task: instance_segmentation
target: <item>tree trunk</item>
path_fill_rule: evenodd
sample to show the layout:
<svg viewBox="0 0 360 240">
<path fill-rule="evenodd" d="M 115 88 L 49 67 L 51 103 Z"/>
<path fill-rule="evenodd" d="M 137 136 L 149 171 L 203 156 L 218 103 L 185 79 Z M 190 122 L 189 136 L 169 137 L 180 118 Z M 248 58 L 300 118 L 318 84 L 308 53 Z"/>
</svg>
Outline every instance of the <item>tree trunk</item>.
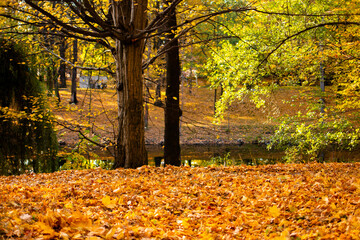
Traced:
<svg viewBox="0 0 360 240">
<path fill-rule="evenodd" d="M 116 40 L 116 48 L 114 54 L 116 65 L 116 77 L 118 105 L 118 132 L 115 156 L 114 168 L 122 167 L 127 168 L 136 168 L 147 164 L 147 153 L 145 147 L 145 139 L 143 103 L 143 90 L 142 67 L 142 56 L 144 48 L 144 39 L 132 39 L 129 41 L 124 41 Z M 147 0 L 138 0 L 133 6 L 131 1 L 113 1 L 112 6 L 114 22 L 116 26 L 125 25 L 130 27 L 129 38 L 133 35 L 133 31 L 144 29 L 147 19 L 146 12 Z"/>
<path fill-rule="evenodd" d="M 145 84 L 145 106 L 144 119 L 144 123 L 145 129 L 148 129 L 149 111 L 149 105 L 148 107 L 149 96 L 148 87 L 146 83 Z"/>
<path fill-rule="evenodd" d="M 193 71 L 192 66 L 190 66 L 190 71 L 188 79 L 189 89 L 189 94 L 192 95 L 192 73 Z M 189 64 L 191 65 L 191 63 Z"/>
<path fill-rule="evenodd" d="M 75 67 L 72 68 L 71 81 L 71 94 L 70 103 L 72 103 L 77 104 L 78 102 L 76 92 L 77 94 L 76 90 L 77 82 L 76 83 L 77 72 L 77 68 Z M 73 42 L 73 62 L 76 66 L 78 50 L 77 43 L 77 39 L 74 39 Z"/>
<path fill-rule="evenodd" d="M 61 88 L 65 88 L 67 87 L 66 82 L 66 65 L 64 61 L 60 60 L 60 65 L 59 69 L 60 81 L 59 87 Z M 65 53 L 66 55 L 66 45 L 65 38 L 61 36 L 59 49 L 60 55 L 60 57 L 64 59 L 66 58 Z"/>
<path fill-rule="evenodd" d="M 161 86 L 162 80 L 160 79 L 156 81 L 155 96 L 155 100 L 154 105 L 159 107 L 163 107 L 164 105 L 164 104 L 161 99 Z"/>
<path fill-rule="evenodd" d="M 180 118 L 181 112 L 179 106 L 179 94 L 180 76 L 181 72 L 180 67 L 178 40 L 174 40 L 173 42 L 169 44 L 167 53 L 166 54 L 166 93 L 165 116 L 165 126 L 164 149 L 164 158 L 165 164 L 179 166 L 181 165 L 180 154 L 180 145 L 179 128 Z M 177 25 L 175 9 L 171 13 L 169 13 L 168 20 L 166 24 L 166 29 L 171 29 Z M 175 37 L 174 33 L 175 31 L 174 29 L 167 32 L 167 41 L 171 41 Z"/>
<path fill-rule="evenodd" d="M 51 66 L 47 66 L 46 69 L 46 84 L 48 92 L 48 96 L 52 96 L 53 95 L 54 83 L 53 76 L 53 72 L 51 67 L 53 64 L 50 62 L 53 60 L 49 59 L 49 61 L 51 65 Z"/>
<path fill-rule="evenodd" d="M 61 100 L 59 90 L 58 74 L 57 68 L 56 70 L 56 67 L 54 63 L 53 70 L 53 77 L 54 85 L 55 95 L 57 98 L 59 104 Z"/>
<path fill-rule="evenodd" d="M 214 91 L 214 116 L 216 113 L 216 109 L 217 95 L 217 88 L 215 88 Z"/>
</svg>

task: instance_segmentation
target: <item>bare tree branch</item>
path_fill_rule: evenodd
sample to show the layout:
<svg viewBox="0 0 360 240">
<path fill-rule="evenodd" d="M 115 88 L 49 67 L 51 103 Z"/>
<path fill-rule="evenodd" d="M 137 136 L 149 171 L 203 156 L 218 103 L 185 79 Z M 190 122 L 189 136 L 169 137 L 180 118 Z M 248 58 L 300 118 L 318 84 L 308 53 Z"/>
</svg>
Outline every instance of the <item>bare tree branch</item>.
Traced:
<svg viewBox="0 0 360 240">
<path fill-rule="evenodd" d="M 88 36 L 100 38 L 103 38 L 111 36 L 109 32 L 96 32 L 85 30 L 81 28 L 74 27 L 70 25 L 67 23 L 65 23 L 57 18 L 52 14 L 48 12 L 34 3 L 30 0 L 25 0 L 26 3 L 34 9 L 41 13 L 42 14 L 47 17 L 53 22 L 66 29 L 69 31 L 84 35 L 84 36 Z"/>
<path fill-rule="evenodd" d="M 115 75 L 115 73 L 108 68 L 103 68 L 85 67 L 76 65 L 69 61 L 61 57 L 60 56 L 44 46 L 41 46 L 44 50 L 50 53 L 59 59 L 63 61 L 69 65 L 75 68 L 85 70 L 102 71 L 104 71 L 112 75 Z"/>
<path fill-rule="evenodd" d="M 289 40 L 304 33 L 313 29 L 314 29 L 327 26 L 346 25 L 360 25 L 360 23 L 358 22 L 350 22 L 344 21 L 346 22 L 331 22 L 318 24 L 310 27 L 308 27 L 289 36 L 284 39 L 269 53 L 266 56 L 260 63 L 258 66 L 258 68 L 264 63 L 266 62 L 271 55 L 275 52 L 284 44 Z"/>
<path fill-rule="evenodd" d="M 342 13 L 333 13 L 315 14 L 304 14 L 298 13 L 280 12 L 276 12 L 261 10 L 255 8 L 251 10 L 253 11 L 264 14 L 271 15 L 291 16 L 295 16 L 310 17 L 318 17 L 335 16 L 359 16 L 360 14 L 360 13 L 340 14 Z"/>
</svg>

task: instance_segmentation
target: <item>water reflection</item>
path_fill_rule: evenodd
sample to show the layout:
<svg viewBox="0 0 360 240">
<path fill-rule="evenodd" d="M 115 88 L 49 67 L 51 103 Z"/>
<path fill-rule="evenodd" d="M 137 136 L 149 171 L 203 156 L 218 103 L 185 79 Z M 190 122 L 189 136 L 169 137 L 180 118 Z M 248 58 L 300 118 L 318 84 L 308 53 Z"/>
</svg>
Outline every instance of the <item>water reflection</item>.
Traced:
<svg viewBox="0 0 360 240">
<path fill-rule="evenodd" d="M 264 145 L 246 144 L 241 146 L 235 145 L 181 145 L 181 160 L 183 165 L 194 166 L 202 166 L 210 164 L 238 165 L 243 164 L 250 165 L 271 164 L 279 162 L 285 154 L 281 151 L 268 151 Z M 149 165 L 155 165 L 155 160 L 159 160 L 163 155 L 163 147 L 156 145 L 147 145 Z"/>
<path fill-rule="evenodd" d="M 271 151 L 267 150 L 265 145 L 249 144 L 245 144 L 241 146 L 235 145 L 181 145 L 181 160 L 183 165 L 192 166 L 205 166 L 213 164 L 220 165 L 254 165 L 273 164 L 283 162 L 284 152 L 273 150 Z M 349 162 L 360 161 L 360 149 L 352 151 L 327 151 L 325 154 L 325 162 Z M 148 159 L 149 165 L 154 166 L 164 165 L 163 156 L 163 147 L 159 145 L 148 145 L 146 146 L 148 153 Z M 95 165 L 103 166 L 105 165 L 110 167 L 112 164 L 112 157 L 104 152 L 95 152 L 101 158 L 97 160 L 89 160 Z"/>
<path fill-rule="evenodd" d="M 282 151 L 270 150 L 272 151 L 267 150 L 265 145 L 249 144 L 245 144 L 241 146 L 235 145 L 181 145 L 181 160 L 184 165 L 195 166 L 202 166 L 214 163 L 218 165 L 225 163 L 224 165 L 242 165 L 240 164 L 252 165 L 273 164 L 283 162 L 284 152 Z M 360 148 L 352 151 L 338 151 L 330 150 L 325 153 L 325 162 L 349 162 L 360 161 Z M 156 157 L 161 158 L 163 155 L 163 150 L 162 146 L 152 145 L 147 146 L 149 162 L 149 165 L 156 165 L 154 160 Z"/>
</svg>

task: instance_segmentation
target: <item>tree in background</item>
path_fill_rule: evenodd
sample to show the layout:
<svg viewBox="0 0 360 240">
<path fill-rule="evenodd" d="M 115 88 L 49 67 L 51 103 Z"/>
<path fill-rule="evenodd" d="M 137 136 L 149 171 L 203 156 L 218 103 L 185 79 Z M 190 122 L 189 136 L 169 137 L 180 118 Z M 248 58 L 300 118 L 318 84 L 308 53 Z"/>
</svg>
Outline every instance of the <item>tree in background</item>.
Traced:
<svg viewBox="0 0 360 240">
<path fill-rule="evenodd" d="M 115 161 L 114 167 L 136 168 L 147 163 L 144 135 L 143 94 L 143 86 L 142 71 L 158 57 L 166 53 L 168 46 L 199 24 L 203 23 L 217 15 L 233 11 L 242 12 L 249 11 L 250 6 L 244 6 L 234 9 L 211 9 L 203 10 L 201 4 L 187 5 L 182 14 L 189 13 L 189 9 L 195 14 L 189 14 L 181 23 L 177 23 L 178 27 L 174 38 L 164 45 L 154 57 L 143 63 L 143 53 L 146 39 L 150 39 L 174 29 L 163 29 L 171 13 L 186 1 L 180 0 L 173 0 L 159 9 L 149 7 L 147 0 L 119 1 L 112 0 L 108 2 L 84 0 L 80 2 L 72 0 L 50 5 L 47 1 L 36 1 L 26 0 L 22 2 L 11 2 L 1 9 L 10 10 L 11 14 L 0 14 L 3 16 L 15 19 L 22 23 L 38 26 L 47 26 L 57 29 L 47 34 L 57 33 L 72 38 L 76 38 L 86 41 L 101 44 L 112 52 L 115 62 L 116 82 L 118 109 L 118 127 L 116 140 Z M 192 1 L 197 4 L 202 1 Z M 60 15 L 54 13 L 65 13 Z M 148 17 L 149 12 L 152 17 Z"/>
<path fill-rule="evenodd" d="M 175 34 L 177 27 L 176 11 L 174 8 L 169 14 L 168 18 L 165 24 L 165 29 L 167 29 L 165 36 L 167 42 L 166 57 L 166 90 L 165 113 L 165 123 L 164 146 L 164 158 L 165 164 L 179 166 L 181 165 L 180 154 L 180 133 L 179 129 L 181 112 L 179 104 L 180 98 L 179 96 L 180 78 L 181 73 L 179 51 L 179 41 L 175 38 Z"/>
<path fill-rule="evenodd" d="M 59 73 L 60 79 L 59 88 L 65 88 L 67 87 L 66 80 L 66 63 L 62 60 L 60 60 Z M 61 58 L 66 59 L 66 52 L 67 46 L 66 39 L 65 37 L 61 37 L 59 40 L 59 53 Z"/>
<path fill-rule="evenodd" d="M 337 149 L 351 148 L 358 144 L 359 132 L 354 125 L 358 122 L 357 114 L 348 114 L 347 111 L 356 111 L 356 104 L 352 104 L 358 95 L 355 90 L 358 81 L 354 79 L 358 72 L 351 63 L 357 63 L 356 50 L 358 22 L 359 1 L 324 2 L 320 1 L 306 2 L 294 0 L 295 1 L 271 1 L 265 2 L 246 17 L 237 23 L 224 25 L 224 30 L 237 37 L 237 42 L 223 41 L 217 47 L 207 65 L 210 79 L 214 87 L 221 85 L 224 89 L 224 93 L 217 105 L 217 114 L 221 117 L 231 102 L 248 96 L 260 107 L 266 102 L 260 97 L 280 85 L 310 87 L 313 94 L 304 94 L 300 97 L 306 98 L 309 110 L 292 117 L 284 116 L 280 125 L 272 140 L 272 146 L 280 146 L 288 149 L 288 156 L 293 156 L 293 159 L 304 159 L 306 155 L 313 159 L 325 149 L 330 146 L 337 146 Z M 343 86 L 341 92 L 342 98 L 336 98 L 339 94 L 339 83 Z M 324 83 L 330 85 L 324 92 Z M 351 97 L 345 93 L 351 93 Z"/>
<path fill-rule="evenodd" d="M 315 72 L 319 72 L 313 63 L 320 63 L 320 57 L 309 57 L 319 52 L 319 34 L 315 31 L 321 27 L 354 24 L 356 21 L 333 20 L 344 13 L 334 12 L 343 2 L 333 5 L 316 1 L 312 4 L 295 1 L 261 1 L 257 4 L 244 1 L 227 1 L 209 2 L 198 0 L 179 0 L 167 1 L 163 6 L 159 6 L 158 1 L 95 1 L 85 0 L 80 2 L 73 0 L 59 2 L 55 4 L 44 1 L 25 0 L 24 2 L 11 2 L 2 9 L 1 15 L 24 24 L 35 26 L 35 29 L 47 28 L 46 34 L 68 37 L 101 45 L 113 54 L 118 107 L 117 127 L 115 139 L 115 167 L 135 168 L 147 163 L 144 136 L 143 95 L 143 71 L 164 54 L 169 54 L 178 47 L 172 45 L 188 33 L 194 33 L 194 39 L 198 39 L 198 43 L 202 43 L 214 36 L 219 39 L 210 47 L 217 49 L 208 64 L 209 74 L 214 86 L 221 86 L 224 91 L 217 108 L 220 112 L 226 109 L 227 104 L 248 94 L 260 106 L 265 103 L 260 97 L 268 92 L 261 87 L 263 80 L 281 78 L 281 82 L 311 83 L 319 80 Z M 157 52 L 149 55 L 146 62 L 143 54 L 147 41 L 164 36 L 169 33 L 167 41 L 162 42 Z M 178 89 L 173 92 L 169 90 L 167 100 L 169 109 L 172 101 L 178 101 Z M 177 23 L 171 26 L 167 25 L 176 11 L 181 13 Z M 176 107 L 176 118 L 180 115 L 179 107 Z M 321 62 L 327 64 L 327 59 L 322 58 Z M 230 41 L 220 41 L 224 38 L 230 38 Z M 205 28 L 212 25 L 211 32 Z M 321 23 L 322 16 L 326 18 L 324 23 Z M 169 80 L 178 82 L 177 77 Z M 226 17 L 225 13 L 232 13 Z M 304 53 L 311 53 L 304 57 Z M 300 74 L 307 72 L 314 74 Z M 304 46 L 309 46 L 304 51 Z M 53 13 L 64 13 L 63 15 Z"/>
<path fill-rule="evenodd" d="M 76 66 L 73 66 L 71 72 L 71 94 L 70 103 L 78 104 L 76 103 L 78 103 L 76 91 L 77 85 L 77 70 Z M 73 49 L 72 53 L 73 57 L 73 63 L 77 64 L 76 63 L 78 59 L 78 41 L 79 40 L 75 39 L 73 41 Z"/>
<path fill-rule="evenodd" d="M 23 47 L 10 41 L 1 39 L 0 42 L 1 47 L 0 52 L 0 147 L 0 174 L 18 174 L 22 173 L 26 170 L 31 170 L 35 172 L 51 172 L 55 171 L 59 168 L 57 157 L 57 142 L 56 135 L 52 126 L 52 115 L 46 107 L 43 94 L 44 90 L 37 77 L 37 69 L 32 63 L 31 58 L 27 57 Z"/>
</svg>

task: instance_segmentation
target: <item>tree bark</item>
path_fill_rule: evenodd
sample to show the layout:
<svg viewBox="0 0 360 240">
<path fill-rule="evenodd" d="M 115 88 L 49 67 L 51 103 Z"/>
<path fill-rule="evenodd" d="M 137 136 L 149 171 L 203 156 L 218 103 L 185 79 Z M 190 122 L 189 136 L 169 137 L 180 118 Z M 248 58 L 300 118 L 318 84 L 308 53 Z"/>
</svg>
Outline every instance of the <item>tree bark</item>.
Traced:
<svg viewBox="0 0 360 240">
<path fill-rule="evenodd" d="M 72 68 L 71 81 L 71 94 L 70 103 L 72 103 L 77 104 L 78 102 L 77 98 L 77 94 L 76 90 L 77 84 L 76 80 L 77 74 L 77 68 L 75 67 Z M 73 62 L 76 66 L 78 50 L 77 43 L 77 39 L 74 39 L 73 42 Z"/>
<path fill-rule="evenodd" d="M 54 85 L 55 95 L 57 98 L 59 104 L 61 100 L 59 90 L 59 88 L 58 75 L 59 77 L 58 72 L 56 69 L 56 67 L 54 64 L 53 73 L 53 77 Z"/>
<path fill-rule="evenodd" d="M 164 148 L 164 158 L 165 164 L 179 166 L 181 165 L 180 154 L 180 137 L 179 126 L 181 113 L 179 105 L 179 94 L 180 76 L 181 72 L 180 67 L 179 53 L 179 49 L 178 40 L 174 40 L 175 35 L 174 32 L 176 30 L 169 30 L 167 33 L 167 41 L 172 41 L 169 45 L 167 50 L 166 57 L 166 93 L 165 116 L 165 125 Z M 169 13 L 168 19 L 166 23 L 166 29 L 171 29 L 177 26 L 176 14 L 175 9 Z"/>
<path fill-rule="evenodd" d="M 134 32 L 145 28 L 147 18 L 146 14 L 147 0 L 138 0 L 135 5 L 133 1 L 113 1 L 112 6 L 114 22 L 116 27 L 125 25 L 129 27 L 129 41 L 124 41 L 116 40 L 116 47 L 114 52 L 114 56 L 116 64 L 116 77 L 118 105 L 118 132 L 115 156 L 114 168 L 122 167 L 127 168 L 136 168 L 147 164 L 147 153 L 145 147 L 144 112 L 143 111 L 143 89 L 142 66 L 142 56 L 144 48 L 144 39 L 130 39 Z"/>
<path fill-rule="evenodd" d="M 161 88 L 162 80 L 160 79 L 156 81 L 155 94 L 155 98 L 154 105 L 159 107 L 163 107 L 164 105 L 164 104 L 161 99 Z"/>
<path fill-rule="evenodd" d="M 51 65 L 46 67 L 46 85 L 48 92 L 48 96 L 52 96 L 53 95 L 54 83 L 53 76 L 53 72 L 51 67 L 53 64 L 52 65 L 52 61 L 53 60 L 49 59 L 50 64 Z"/>
<path fill-rule="evenodd" d="M 149 98 L 149 93 L 147 89 L 147 85 L 145 82 L 145 102 L 144 117 L 144 123 L 145 129 L 148 129 L 149 113 L 149 108 L 148 104 Z"/>
<path fill-rule="evenodd" d="M 60 60 L 60 65 L 59 69 L 60 81 L 59 87 L 61 88 L 65 88 L 67 87 L 66 82 L 66 65 L 64 61 Z M 60 55 L 60 57 L 64 59 L 66 58 L 65 53 L 66 55 L 66 45 L 65 38 L 61 36 L 59 49 Z"/>
</svg>

